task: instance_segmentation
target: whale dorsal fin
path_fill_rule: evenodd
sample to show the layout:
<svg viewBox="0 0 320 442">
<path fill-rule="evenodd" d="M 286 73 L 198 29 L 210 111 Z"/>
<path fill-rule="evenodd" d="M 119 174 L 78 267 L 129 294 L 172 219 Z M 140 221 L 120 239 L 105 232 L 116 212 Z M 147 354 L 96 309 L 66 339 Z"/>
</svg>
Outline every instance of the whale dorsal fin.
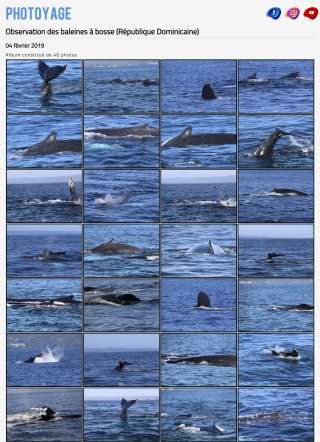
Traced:
<svg viewBox="0 0 320 442">
<path fill-rule="evenodd" d="M 45 411 L 48 416 L 56 414 L 56 412 L 52 409 L 50 407 L 46 407 Z"/>
<path fill-rule="evenodd" d="M 116 240 L 112 239 L 110 240 L 105 244 L 113 244 L 116 242 L 114 241 Z"/>
<path fill-rule="evenodd" d="M 143 124 L 142 127 L 143 128 L 147 129 L 149 126 L 149 124 L 147 123 L 145 124 Z"/>
<path fill-rule="evenodd" d="M 209 246 L 212 252 L 213 254 L 214 252 L 211 240 L 209 240 Z"/>
<path fill-rule="evenodd" d="M 184 138 L 188 138 L 192 133 L 192 127 L 191 126 L 187 127 L 181 134 L 180 137 L 184 139 Z"/>
<path fill-rule="evenodd" d="M 48 135 L 49 136 L 42 141 L 44 142 L 50 142 L 55 141 L 57 136 L 57 132 L 55 131 L 54 131 Z"/>
<path fill-rule="evenodd" d="M 198 295 L 197 307 L 211 307 L 211 304 L 210 299 L 207 293 L 205 292 L 200 291 Z"/>
<path fill-rule="evenodd" d="M 47 248 L 46 247 L 43 251 L 43 255 L 45 256 L 49 256 L 52 252 Z"/>
</svg>

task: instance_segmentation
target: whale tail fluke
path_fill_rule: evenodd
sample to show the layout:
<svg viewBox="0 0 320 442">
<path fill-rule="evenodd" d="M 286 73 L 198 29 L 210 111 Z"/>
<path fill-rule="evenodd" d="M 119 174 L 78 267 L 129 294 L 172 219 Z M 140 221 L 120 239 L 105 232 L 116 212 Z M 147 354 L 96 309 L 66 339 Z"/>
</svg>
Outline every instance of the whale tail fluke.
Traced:
<svg viewBox="0 0 320 442">
<path fill-rule="evenodd" d="M 120 417 L 124 417 L 123 418 L 127 417 L 127 410 L 138 401 L 136 400 L 138 399 L 132 400 L 127 401 L 127 400 L 123 398 L 121 401 L 121 408 L 122 408 L 121 412 Z"/>
<path fill-rule="evenodd" d="M 39 74 L 43 80 L 42 89 L 44 91 L 48 91 L 50 86 L 50 81 L 56 78 L 60 75 L 66 70 L 67 66 L 67 64 L 62 66 L 63 65 L 59 65 L 51 67 L 50 67 L 44 62 L 40 60 L 38 63 L 38 70 Z"/>
</svg>

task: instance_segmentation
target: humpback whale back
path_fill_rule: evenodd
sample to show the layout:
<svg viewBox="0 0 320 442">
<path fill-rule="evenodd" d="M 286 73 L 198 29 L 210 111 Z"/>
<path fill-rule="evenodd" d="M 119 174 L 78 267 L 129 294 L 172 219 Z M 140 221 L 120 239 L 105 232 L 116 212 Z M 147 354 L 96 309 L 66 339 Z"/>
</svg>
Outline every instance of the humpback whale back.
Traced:
<svg viewBox="0 0 320 442">
<path fill-rule="evenodd" d="M 224 255 L 227 253 L 221 247 L 215 244 L 210 240 L 209 241 L 196 245 L 192 247 L 187 250 L 187 253 L 205 254 L 216 255 Z"/>
<path fill-rule="evenodd" d="M 280 78 L 283 79 L 291 79 L 298 78 L 300 75 L 299 71 L 295 71 L 282 77 Z"/>
<path fill-rule="evenodd" d="M 142 252 L 140 251 L 142 250 L 137 247 L 133 246 L 127 244 L 117 243 L 112 239 L 112 240 L 102 244 L 90 250 L 92 254 L 93 253 L 99 253 L 103 254 L 108 253 L 129 253 Z"/>
<path fill-rule="evenodd" d="M 168 364 L 177 364 L 181 363 L 198 364 L 207 364 L 216 366 L 231 367 L 235 367 L 237 363 L 237 359 L 236 355 L 228 355 L 219 354 L 215 355 L 191 356 L 169 359 L 165 362 Z"/>
<path fill-rule="evenodd" d="M 284 195 L 295 196 L 308 196 L 308 194 L 304 192 L 293 189 L 283 188 L 274 188 L 273 191 L 275 193 Z"/>
</svg>

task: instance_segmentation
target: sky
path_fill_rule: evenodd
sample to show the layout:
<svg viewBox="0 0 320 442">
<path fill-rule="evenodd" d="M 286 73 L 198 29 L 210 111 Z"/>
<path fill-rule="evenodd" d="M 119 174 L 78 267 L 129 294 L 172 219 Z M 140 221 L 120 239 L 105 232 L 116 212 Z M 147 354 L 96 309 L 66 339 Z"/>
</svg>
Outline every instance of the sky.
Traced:
<svg viewBox="0 0 320 442">
<path fill-rule="evenodd" d="M 158 389 L 152 388 L 119 388 L 115 389 L 109 388 L 108 389 L 104 388 L 96 389 L 84 389 L 84 400 L 120 400 L 124 398 L 128 400 L 135 399 L 159 399 L 159 393 Z"/>
<path fill-rule="evenodd" d="M 82 172 L 79 170 L 34 170 L 30 171 L 24 170 L 8 170 L 7 173 L 7 184 L 16 184 L 39 183 L 56 183 L 65 182 L 68 186 L 68 181 L 71 176 L 75 182 L 82 182 Z"/>
<path fill-rule="evenodd" d="M 300 225 L 295 224 L 273 225 L 266 224 L 260 225 L 251 224 L 249 225 L 239 225 L 239 234 L 240 238 L 243 237 L 284 238 L 313 238 L 313 225 L 299 224 Z"/>
<path fill-rule="evenodd" d="M 227 171 L 223 170 L 187 170 L 179 171 L 171 170 L 169 171 L 162 171 L 161 176 L 161 182 L 164 184 L 191 183 L 236 183 L 236 171 L 230 170 Z"/>
<path fill-rule="evenodd" d="M 33 224 L 35 225 L 7 225 L 7 235 L 14 234 L 52 234 L 56 233 L 71 234 L 81 234 L 82 230 L 82 226 L 80 225 L 68 224 L 70 225 L 61 224 L 45 225 Z"/>
<path fill-rule="evenodd" d="M 151 349 L 158 350 L 159 346 L 159 336 L 155 334 L 89 334 L 84 336 L 84 345 L 85 349 L 116 349 L 118 350 L 123 349 Z"/>
</svg>

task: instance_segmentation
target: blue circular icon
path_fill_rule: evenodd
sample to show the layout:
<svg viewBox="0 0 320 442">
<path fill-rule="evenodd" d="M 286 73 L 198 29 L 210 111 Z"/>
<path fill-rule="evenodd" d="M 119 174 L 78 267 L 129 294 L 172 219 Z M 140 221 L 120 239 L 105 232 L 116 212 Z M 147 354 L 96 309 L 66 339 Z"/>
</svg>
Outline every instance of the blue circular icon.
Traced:
<svg viewBox="0 0 320 442">
<path fill-rule="evenodd" d="M 273 7 L 268 10 L 266 15 L 271 18 L 275 20 L 279 19 L 279 18 L 281 15 L 281 9 L 277 7 Z"/>
</svg>

